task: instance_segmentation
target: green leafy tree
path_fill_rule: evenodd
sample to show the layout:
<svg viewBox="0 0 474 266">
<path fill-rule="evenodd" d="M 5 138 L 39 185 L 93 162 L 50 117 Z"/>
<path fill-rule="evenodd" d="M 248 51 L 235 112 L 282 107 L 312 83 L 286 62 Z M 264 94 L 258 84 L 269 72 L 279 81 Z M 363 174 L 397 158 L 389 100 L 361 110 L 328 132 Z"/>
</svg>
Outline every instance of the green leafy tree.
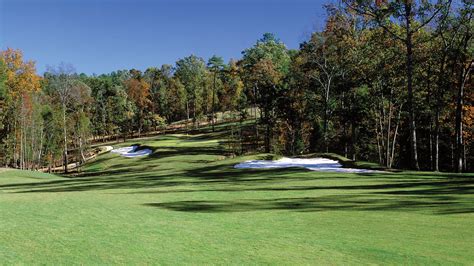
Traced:
<svg viewBox="0 0 474 266">
<path fill-rule="evenodd" d="M 215 55 L 208 60 L 208 61 L 207 65 L 213 75 L 212 96 L 212 103 L 211 108 L 212 116 L 211 120 L 212 126 L 212 131 L 216 130 L 215 129 L 214 127 L 215 125 L 215 104 L 217 92 L 218 80 L 219 76 L 222 71 L 224 67 L 224 62 L 222 58 Z"/>
<path fill-rule="evenodd" d="M 414 63 L 414 49 L 418 43 L 414 42 L 414 36 L 422 29 L 435 19 L 436 16 L 444 13 L 442 11 L 450 7 L 452 0 L 444 1 L 440 0 L 435 3 L 431 1 L 404 1 L 386 0 L 382 1 L 360 0 L 344 0 L 345 4 L 351 9 L 355 11 L 359 14 L 372 19 L 376 24 L 382 28 L 394 38 L 402 43 L 405 49 L 404 54 L 406 61 L 406 67 L 405 72 L 408 97 L 407 106 L 408 104 L 408 111 L 411 165 L 412 169 L 419 169 L 417 145 L 415 110 L 413 87 Z M 399 26 L 404 30 L 398 31 L 395 26 Z"/>
<path fill-rule="evenodd" d="M 69 157 L 68 152 L 69 138 L 72 134 L 71 129 L 72 120 L 71 122 L 69 116 L 77 111 L 76 107 L 84 105 L 87 100 L 86 98 L 89 93 L 90 96 L 90 89 L 79 77 L 75 72 L 74 68 L 70 65 L 62 64 L 57 67 L 53 67 L 49 68 L 47 73 L 45 73 L 45 78 L 47 81 L 47 85 L 46 92 L 54 99 L 55 99 L 60 107 L 62 114 L 63 142 L 63 164 L 64 172 L 68 174 L 68 161 Z M 78 106 L 78 100 L 80 104 Z"/>
<path fill-rule="evenodd" d="M 179 60 L 176 63 L 176 76 L 184 86 L 186 89 L 186 111 L 188 122 L 190 118 L 191 108 L 193 115 L 193 123 L 195 127 L 198 116 L 202 115 L 203 92 L 205 84 L 206 67 L 205 63 L 203 59 L 194 55 L 192 55 Z"/>
<path fill-rule="evenodd" d="M 266 33 L 254 46 L 243 51 L 243 58 L 241 63 L 244 71 L 243 75 L 247 88 L 250 89 L 255 110 L 258 107 L 262 113 L 261 118 L 262 122 L 265 127 L 265 151 L 270 153 L 272 128 L 274 123 L 274 110 L 277 96 L 283 85 L 283 81 L 289 70 L 290 58 L 286 46 L 272 34 Z M 256 124 L 256 135 L 258 135 L 258 130 Z"/>
</svg>

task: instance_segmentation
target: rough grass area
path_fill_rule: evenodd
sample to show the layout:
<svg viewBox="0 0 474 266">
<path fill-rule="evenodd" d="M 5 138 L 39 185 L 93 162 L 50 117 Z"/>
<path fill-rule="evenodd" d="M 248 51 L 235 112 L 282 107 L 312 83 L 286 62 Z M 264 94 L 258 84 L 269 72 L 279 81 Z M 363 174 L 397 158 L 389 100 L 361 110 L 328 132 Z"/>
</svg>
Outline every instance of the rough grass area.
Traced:
<svg viewBox="0 0 474 266">
<path fill-rule="evenodd" d="M 410 172 L 363 174 L 324 173 L 297 169 L 234 169 L 232 165 L 245 160 L 270 158 L 269 154 L 231 158 L 226 157 L 220 133 L 201 135 L 171 135 L 143 140 L 142 145 L 153 149 L 153 155 L 146 157 L 126 158 L 110 153 L 102 155 L 86 166 L 82 174 L 66 177 L 13 170 L 0 173 L 0 262 L 6 264 L 291 264 L 472 264 L 474 254 L 474 177 L 470 175 L 415 173 Z M 138 142 L 134 141 L 122 144 L 127 147 Z"/>
<path fill-rule="evenodd" d="M 1 168 L 0 166 L 0 174 L 1 172 L 5 172 L 11 169 L 6 168 Z"/>
</svg>

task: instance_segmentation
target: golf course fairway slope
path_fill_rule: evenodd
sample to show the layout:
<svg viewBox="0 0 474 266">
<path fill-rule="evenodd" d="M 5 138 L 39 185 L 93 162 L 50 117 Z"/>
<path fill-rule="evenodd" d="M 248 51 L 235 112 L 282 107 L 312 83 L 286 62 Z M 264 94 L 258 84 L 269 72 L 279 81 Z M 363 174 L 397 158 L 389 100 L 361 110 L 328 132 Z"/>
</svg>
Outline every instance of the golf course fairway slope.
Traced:
<svg viewBox="0 0 474 266">
<path fill-rule="evenodd" d="M 233 165 L 250 160 L 266 159 L 269 155 L 255 155 L 230 158 L 225 150 L 225 143 L 216 135 L 196 135 L 167 135 L 141 140 L 140 144 L 152 150 L 149 156 L 128 158 L 112 153 L 103 154 L 82 168 L 82 173 L 64 177 L 40 173 L 15 170 L 0 171 L 0 263 L 5 264 L 295 264 L 474 264 L 474 175 L 438 174 L 425 172 L 365 173 L 314 172 L 301 168 L 261 169 L 236 169 Z M 132 146 L 136 141 L 121 143 L 116 148 Z"/>
</svg>

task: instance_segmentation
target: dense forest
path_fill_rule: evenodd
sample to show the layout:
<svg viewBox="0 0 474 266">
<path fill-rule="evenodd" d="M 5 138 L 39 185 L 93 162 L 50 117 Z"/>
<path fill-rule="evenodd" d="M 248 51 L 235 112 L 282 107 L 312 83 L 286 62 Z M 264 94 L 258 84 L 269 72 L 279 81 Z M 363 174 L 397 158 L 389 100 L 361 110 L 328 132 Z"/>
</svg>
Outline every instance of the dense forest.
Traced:
<svg viewBox="0 0 474 266">
<path fill-rule="evenodd" d="M 289 49 L 273 34 L 267 33 L 252 46 L 244 50 L 241 59 L 226 62 L 217 55 L 206 60 L 196 55 L 181 58 L 174 64 L 140 70 L 118 70 L 109 74 L 93 75 L 79 74 L 68 64 L 51 67 L 42 75 L 37 74 L 34 62 L 25 60 L 21 51 L 10 48 L 0 52 L 0 165 L 24 169 L 37 169 L 63 165 L 66 171 L 69 162 L 84 163 L 94 142 L 113 139 L 124 139 L 162 130 L 180 120 L 186 131 L 198 130 L 204 124 L 210 127 L 224 118 L 234 122 L 231 137 L 237 144 L 231 147 L 234 154 L 268 152 L 290 155 L 333 152 L 352 159 L 378 162 L 388 168 L 461 172 L 474 170 L 474 141 L 473 38 L 474 30 L 472 1 L 375 1 L 345 0 L 339 5 L 328 5 L 326 24 L 322 30 L 314 33 L 296 50 Z"/>
</svg>

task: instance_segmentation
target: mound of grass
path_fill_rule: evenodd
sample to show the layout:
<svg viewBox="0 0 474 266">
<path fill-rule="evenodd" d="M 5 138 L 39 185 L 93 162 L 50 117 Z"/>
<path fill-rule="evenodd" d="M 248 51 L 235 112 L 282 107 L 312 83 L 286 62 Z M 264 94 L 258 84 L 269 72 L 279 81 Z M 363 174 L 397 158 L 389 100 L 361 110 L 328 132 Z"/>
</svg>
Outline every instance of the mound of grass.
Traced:
<svg viewBox="0 0 474 266">
<path fill-rule="evenodd" d="M 299 157 L 306 158 L 310 158 L 319 157 L 326 158 L 339 161 L 342 166 L 346 168 L 368 169 L 374 170 L 395 171 L 394 169 L 388 169 L 385 167 L 377 163 L 364 161 L 354 161 L 343 156 L 335 153 L 312 153 L 310 154 L 306 154 Z"/>
<path fill-rule="evenodd" d="M 255 159 L 275 159 L 270 153 L 229 158 L 223 147 L 224 139 L 216 134 L 195 135 L 168 135 L 140 140 L 141 146 L 152 148 L 153 153 L 148 157 L 127 158 L 111 153 L 102 154 L 84 167 L 84 171 L 76 176 L 59 176 L 17 170 L 0 172 L 0 262 L 7 264 L 289 264 L 471 264 L 474 253 L 474 175 L 418 173 L 409 172 L 364 174 L 324 173 L 295 168 L 287 169 L 233 169 L 235 163 Z M 135 140 L 120 145 L 130 146 Z"/>
</svg>

